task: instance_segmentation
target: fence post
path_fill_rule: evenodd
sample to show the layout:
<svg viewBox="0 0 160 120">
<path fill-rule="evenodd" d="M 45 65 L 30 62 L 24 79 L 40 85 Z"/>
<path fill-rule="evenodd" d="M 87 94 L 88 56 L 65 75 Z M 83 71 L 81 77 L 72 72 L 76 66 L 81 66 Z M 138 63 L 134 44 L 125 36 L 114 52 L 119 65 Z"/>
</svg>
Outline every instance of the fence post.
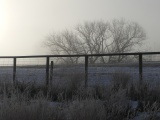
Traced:
<svg viewBox="0 0 160 120">
<path fill-rule="evenodd" d="M 47 55 L 46 60 L 46 88 L 49 84 L 49 57 Z"/>
<path fill-rule="evenodd" d="M 86 54 L 85 59 L 85 89 L 88 85 L 88 82 L 87 84 L 88 80 L 88 56 Z"/>
<path fill-rule="evenodd" d="M 52 81 L 51 83 L 53 76 L 53 61 L 51 61 L 50 74 L 50 84 L 52 84 Z"/>
<path fill-rule="evenodd" d="M 16 83 L 16 57 L 14 57 L 13 60 L 13 84 L 15 87 Z"/>
<path fill-rule="evenodd" d="M 142 83 L 143 77 L 143 64 L 142 53 L 140 53 L 139 56 L 139 79 L 140 83 Z"/>
</svg>

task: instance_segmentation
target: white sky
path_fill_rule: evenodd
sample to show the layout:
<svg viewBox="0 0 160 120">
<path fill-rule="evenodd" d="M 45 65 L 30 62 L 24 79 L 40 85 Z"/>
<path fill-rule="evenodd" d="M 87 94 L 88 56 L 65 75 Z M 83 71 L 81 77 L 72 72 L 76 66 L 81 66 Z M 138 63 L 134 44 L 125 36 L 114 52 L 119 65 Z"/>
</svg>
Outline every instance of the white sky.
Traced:
<svg viewBox="0 0 160 120">
<path fill-rule="evenodd" d="M 32 55 L 47 54 L 47 52 L 42 46 L 42 41 L 44 41 L 46 36 L 50 34 L 54 31 L 61 31 L 65 29 L 72 29 L 76 24 L 81 23 L 85 21 L 93 21 L 98 20 L 109 21 L 115 18 L 120 19 L 118 18 L 123 18 L 127 20 L 138 22 L 145 30 L 147 33 L 148 38 L 147 38 L 145 47 L 149 50 L 156 51 L 160 51 L 160 0 L 0 0 L 0 56 L 4 55 L 8 56 L 9 55 Z"/>
</svg>

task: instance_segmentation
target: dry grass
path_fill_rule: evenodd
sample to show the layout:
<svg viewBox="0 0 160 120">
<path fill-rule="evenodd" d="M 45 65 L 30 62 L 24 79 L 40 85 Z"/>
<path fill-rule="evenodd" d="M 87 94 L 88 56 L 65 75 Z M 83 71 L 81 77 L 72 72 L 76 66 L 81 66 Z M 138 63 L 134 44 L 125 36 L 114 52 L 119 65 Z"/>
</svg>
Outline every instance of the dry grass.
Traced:
<svg viewBox="0 0 160 120">
<path fill-rule="evenodd" d="M 68 119 L 71 120 L 105 120 L 106 118 L 106 114 L 105 116 L 106 111 L 105 110 L 105 106 L 104 106 L 102 101 L 93 99 L 85 99 L 87 100 L 78 101 L 80 100 L 73 101 L 69 104 L 68 111 Z"/>
<path fill-rule="evenodd" d="M 0 119 L 3 120 L 62 120 L 64 115 L 64 113 L 62 117 L 62 111 L 57 107 L 56 106 L 51 108 L 47 103 L 45 100 L 41 100 L 39 99 L 34 103 L 29 103 L 24 100 L 20 101 L 8 100 L 4 99 L 6 100 L 2 102 L 0 106 Z"/>
<path fill-rule="evenodd" d="M 53 79 L 52 84 L 49 89 L 49 95 L 52 99 L 52 100 L 56 101 L 54 100 L 63 101 L 68 99 L 72 99 L 72 97 L 76 94 L 77 90 L 81 87 L 84 81 L 84 74 L 72 74 L 74 73 L 67 75 L 59 80 L 60 79 L 55 80 L 57 79 Z"/>
<path fill-rule="evenodd" d="M 114 89 L 117 90 L 121 88 L 123 89 L 127 87 L 131 81 L 131 77 L 132 78 L 130 74 L 129 73 L 121 72 L 115 72 L 114 74 L 113 72 L 112 79 L 112 84 Z"/>
<path fill-rule="evenodd" d="M 69 75 L 64 77 L 61 81 L 53 81 L 53 85 L 48 89 L 43 86 L 35 86 L 34 84 L 18 83 L 16 87 L 13 87 L 12 84 L 6 83 L 1 82 L 0 87 L 0 120 L 122 120 L 133 119 L 141 113 L 145 112 L 148 115 L 145 120 L 151 119 L 155 120 L 159 118 L 160 100 L 159 93 L 160 95 L 160 85 L 153 87 L 147 82 L 139 83 L 132 83 L 130 75 L 123 73 L 113 73 L 113 80 L 112 85 L 97 85 L 90 87 L 86 88 L 85 89 L 83 85 L 84 79 L 82 74 Z M 135 100 L 139 102 L 139 104 L 136 109 L 133 109 L 130 101 Z M 58 105 L 50 105 L 51 101 L 53 103 L 58 102 Z M 31 102 L 34 100 L 36 102 Z"/>
</svg>

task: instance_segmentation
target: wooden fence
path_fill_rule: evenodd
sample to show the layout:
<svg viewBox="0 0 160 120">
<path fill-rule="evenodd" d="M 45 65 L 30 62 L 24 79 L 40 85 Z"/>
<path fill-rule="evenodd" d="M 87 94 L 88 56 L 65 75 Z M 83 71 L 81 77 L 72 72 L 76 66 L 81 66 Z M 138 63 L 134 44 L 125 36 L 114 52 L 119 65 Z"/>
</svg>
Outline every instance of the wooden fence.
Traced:
<svg viewBox="0 0 160 120">
<path fill-rule="evenodd" d="M 101 54 L 90 54 L 74 55 L 45 55 L 29 56 L 0 56 L 0 58 L 9 58 L 13 59 L 13 83 L 16 84 L 16 76 L 17 60 L 19 58 L 46 58 L 46 85 L 48 86 L 50 78 L 51 80 L 52 75 L 49 75 L 53 73 L 51 71 L 51 73 L 49 72 L 50 66 L 50 58 L 53 57 L 53 58 L 56 57 L 84 57 L 85 59 L 85 87 L 87 87 L 88 75 L 88 58 L 92 56 L 115 56 L 124 55 L 126 56 L 131 55 L 135 55 L 139 56 L 139 81 L 142 82 L 143 78 L 143 55 L 159 55 L 160 53 L 160 52 L 141 52 L 137 53 L 117 53 Z M 51 60 L 51 68 L 53 68 L 53 63 Z"/>
</svg>

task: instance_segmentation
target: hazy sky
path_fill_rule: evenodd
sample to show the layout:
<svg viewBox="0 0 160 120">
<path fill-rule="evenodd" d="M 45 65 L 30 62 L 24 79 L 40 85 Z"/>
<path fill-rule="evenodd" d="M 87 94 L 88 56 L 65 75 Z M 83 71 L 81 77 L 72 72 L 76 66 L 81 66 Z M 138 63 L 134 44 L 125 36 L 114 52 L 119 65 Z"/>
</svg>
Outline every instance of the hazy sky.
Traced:
<svg viewBox="0 0 160 120">
<path fill-rule="evenodd" d="M 61 31 L 65 29 L 72 29 L 76 24 L 81 23 L 85 21 L 93 21 L 97 20 L 110 21 L 115 18 L 119 19 L 120 18 L 124 18 L 127 20 L 138 22 L 145 30 L 148 37 L 146 41 L 146 48 L 147 48 L 153 51 L 160 51 L 160 0 L 0 0 L 0 56 L 5 55 L 30 55 L 47 54 L 47 52 L 42 46 L 42 41 L 44 41 L 46 36 L 50 34 L 54 31 Z"/>
</svg>

